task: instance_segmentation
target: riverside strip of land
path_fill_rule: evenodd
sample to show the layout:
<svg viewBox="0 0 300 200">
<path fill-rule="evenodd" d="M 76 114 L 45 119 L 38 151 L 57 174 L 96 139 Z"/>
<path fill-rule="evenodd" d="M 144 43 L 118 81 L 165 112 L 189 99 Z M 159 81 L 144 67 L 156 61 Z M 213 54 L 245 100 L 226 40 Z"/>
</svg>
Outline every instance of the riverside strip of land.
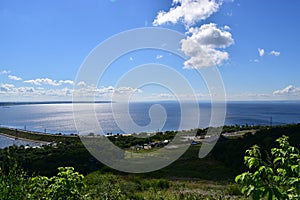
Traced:
<svg viewBox="0 0 300 200">
<path fill-rule="evenodd" d="M 2 136 L 13 139 L 14 140 L 22 140 L 20 141 L 35 143 L 43 145 L 48 144 L 49 144 L 49 142 L 37 140 L 28 139 L 24 138 L 18 138 L 11 135 L 2 133 L 0 131 L 0 136 Z"/>
<path fill-rule="evenodd" d="M 15 139 L 19 139 L 25 141 L 35 142 L 45 144 L 51 142 L 59 142 L 67 140 L 78 140 L 79 136 L 75 134 L 70 135 L 58 134 L 47 134 L 39 132 L 36 132 L 18 129 L 9 128 L 1 127 L 0 130 L 0 135 L 11 138 Z M 257 127 L 256 129 L 250 129 L 226 132 L 223 131 L 222 135 L 225 137 L 230 138 L 235 138 L 242 137 L 247 133 L 255 134 L 256 130 L 257 132 Z M 202 142 L 209 139 L 210 138 L 209 136 L 205 137 L 203 134 L 193 137 L 186 138 L 186 139 L 193 140 L 197 142 Z M 109 135 L 112 136 L 134 136 L 134 134 L 117 134 L 115 135 Z M 171 131 L 173 133 L 178 133 L 175 131 Z M 94 137 L 94 134 L 89 135 Z M 160 134 L 166 134 L 164 133 L 157 133 Z M 168 133 L 170 133 L 170 131 L 165 132 Z"/>
<path fill-rule="evenodd" d="M 1 127 L 0 130 L 0 135 L 11 138 L 15 139 L 19 139 L 25 141 L 33 142 L 37 143 L 46 144 L 50 142 L 55 142 L 72 141 L 74 140 L 79 141 L 79 137 L 75 135 L 65 135 L 51 134 L 47 134 L 29 131 Z"/>
</svg>

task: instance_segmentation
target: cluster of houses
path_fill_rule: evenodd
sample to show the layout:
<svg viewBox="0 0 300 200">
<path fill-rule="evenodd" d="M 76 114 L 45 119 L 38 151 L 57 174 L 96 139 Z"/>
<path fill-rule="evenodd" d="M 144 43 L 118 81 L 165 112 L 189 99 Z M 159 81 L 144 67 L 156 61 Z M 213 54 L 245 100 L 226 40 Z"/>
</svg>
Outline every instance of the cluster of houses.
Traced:
<svg viewBox="0 0 300 200">
<path fill-rule="evenodd" d="M 134 149 L 139 150 L 149 150 L 153 148 L 160 147 L 162 147 L 166 145 L 170 142 L 169 140 L 166 140 L 162 141 L 152 142 L 148 144 L 146 143 L 142 145 L 137 144 L 134 148 L 133 146 Z"/>
<path fill-rule="evenodd" d="M 182 141 L 190 141 L 191 143 L 191 145 L 197 145 L 203 143 L 203 142 L 210 143 L 215 142 L 213 141 L 218 140 L 219 137 L 217 136 L 200 136 L 192 137 L 186 136 L 188 137 L 182 137 Z M 165 140 L 163 141 L 158 141 L 154 142 L 146 143 L 142 145 L 138 144 L 135 146 L 131 147 L 132 150 L 149 150 L 153 148 L 166 146 L 166 145 L 170 143 L 170 140 Z"/>
<path fill-rule="evenodd" d="M 195 137 L 188 136 L 184 136 L 182 137 L 182 141 L 188 141 L 192 144 L 190 145 L 197 145 L 203 143 L 212 143 L 218 140 L 219 138 L 219 136 L 208 136 L 202 135 L 200 136 L 193 136 Z M 170 142 L 170 140 L 166 140 L 162 141 L 158 141 L 141 144 L 137 144 L 137 145 L 131 147 L 131 150 L 138 150 L 136 151 L 143 150 L 148 150 L 159 147 L 163 147 L 169 144 Z M 124 136 L 123 134 L 122 136 Z"/>
<path fill-rule="evenodd" d="M 55 142 L 49 142 L 47 143 L 43 142 L 37 143 L 39 142 L 35 142 L 33 146 L 33 144 L 29 145 L 31 144 L 28 144 L 24 146 L 25 149 L 29 149 L 31 148 L 35 149 L 38 148 L 36 149 L 43 148 L 45 145 L 50 146 L 54 148 L 57 148 L 57 143 Z"/>
</svg>

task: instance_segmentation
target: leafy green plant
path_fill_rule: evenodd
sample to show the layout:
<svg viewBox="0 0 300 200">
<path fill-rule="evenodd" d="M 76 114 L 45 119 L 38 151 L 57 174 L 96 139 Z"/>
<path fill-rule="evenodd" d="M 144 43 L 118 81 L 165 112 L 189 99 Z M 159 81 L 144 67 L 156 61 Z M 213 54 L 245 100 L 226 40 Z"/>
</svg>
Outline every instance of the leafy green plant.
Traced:
<svg viewBox="0 0 300 200">
<path fill-rule="evenodd" d="M 6 165 L 10 167 L 6 169 L 5 170 L 6 167 L 0 166 L 0 200 L 8 200 L 21 199 L 25 199 L 24 194 L 26 190 L 26 173 L 20 168 L 19 168 L 16 160 L 11 154 L 9 150 L 7 152 L 6 161 L 5 159 Z"/>
<path fill-rule="evenodd" d="M 84 176 L 78 173 L 79 172 L 74 172 L 74 168 L 72 167 L 59 167 L 58 169 L 59 171 L 57 175 L 58 176 L 51 177 L 50 180 L 51 183 L 49 187 L 49 195 L 51 199 L 77 199 L 84 199 L 85 195 L 83 194 L 82 194 L 86 186 L 83 180 L 84 180 Z"/>
<path fill-rule="evenodd" d="M 48 177 L 40 176 L 37 176 L 30 178 L 28 185 L 27 198 L 28 199 L 47 199 L 48 197 L 48 187 L 50 183 L 50 179 Z"/>
<path fill-rule="evenodd" d="M 58 169 L 59 171 L 57 175 L 50 178 L 42 176 L 37 176 L 30 179 L 28 188 L 28 192 L 27 199 L 47 199 L 66 200 L 64 199 L 73 200 L 87 199 L 85 192 L 86 187 L 84 181 L 84 176 L 78 173 L 79 172 L 74 172 L 74 167 L 59 167 Z"/>
<path fill-rule="evenodd" d="M 116 176 L 112 174 L 102 174 L 102 173 L 98 171 L 93 173 L 92 173 L 85 177 L 85 180 L 86 184 L 90 187 L 88 189 L 91 199 L 95 199 L 104 200 L 108 199 L 113 200 L 118 200 L 123 198 L 124 196 L 121 191 L 120 182 L 120 181 L 117 176 Z"/>
<path fill-rule="evenodd" d="M 300 199 L 300 157 L 299 150 L 289 144 L 287 136 L 282 136 L 276 140 L 280 146 L 277 148 L 272 148 L 270 158 L 266 162 L 262 157 L 261 152 L 259 146 L 255 145 L 248 149 L 244 158 L 245 165 L 248 167 L 249 171 L 241 174 L 236 177 L 235 181 L 243 185 L 241 192 L 248 197 L 252 195 L 253 199 L 261 199 L 266 197 L 269 199 Z"/>
</svg>

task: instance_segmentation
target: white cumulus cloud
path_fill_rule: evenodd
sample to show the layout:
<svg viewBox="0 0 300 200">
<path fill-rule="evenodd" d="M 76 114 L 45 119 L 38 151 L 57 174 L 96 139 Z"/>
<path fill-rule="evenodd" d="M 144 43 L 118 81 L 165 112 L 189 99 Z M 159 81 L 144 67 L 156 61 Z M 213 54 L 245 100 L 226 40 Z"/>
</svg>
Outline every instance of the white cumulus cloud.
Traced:
<svg viewBox="0 0 300 200">
<path fill-rule="evenodd" d="M 162 11 L 160 11 L 153 22 L 153 25 L 156 26 L 168 23 L 176 24 L 177 22 L 181 22 L 183 23 L 188 27 L 198 22 L 199 21 L 207 19 L 210 16 L 214 13 L 218 11 L 219 8 L 222 3 L 222 1 L 210 0 L 173 0 L 172 6 L 168 12 Z"/>
<path fill-rule="evenodd" d="M 265 50 L 263 49 L 258 48 L 258 52 L 260 57 L 264 56 L 265 52 Z"/>
<path fill-rule="evenodd" d="M 13 90 L 15 86 L 12 84 L 3 84 L 1 85 L 0 86 L 0 92 L 8 92 Z"/>
<path fill-rule="evenodd" d="M 60 81 L 49 79 L 51 78 L 36 78 L 38 79 L 27 80 L 23 82 L 25 83 L 29 83 L 35 85 L 40 85 L 38 86 L 45 84 L 43 85 L 59 86 L 63 84 L 68 84 L 73 85 L 74 83 L 73 81 L 69 80 L 58 80 Z"/>
<path fill-rule="evenodd" d="M 18 87 L 20 88 L 16 88 L 14 91 L 15 94 L 31 94 L 35 93 L 36 90 L 32 87 Z"/>
<path fill-rule="evenodd" d="M 231 45 L 234 41 L 230 32 L 227 31 L 229 27 L 227 26 L 223 27 L 223 29 L 219 29 L 216 24 L 212 23 L 208 24 L 205 24 L 200 27 L 193 27 L 189 29 L 188 34 L 191 34 L 190 39 L 194 40 L 195 41 L 202 46 L 206 46 L 212 48 L 225 48 Z"/>
<path fill-rule="evenodd" d="M 292 85 L 288 85 L 288 86 L 280 90 L 277 90 L 272 93 L 275 95 L 299 95 L 300 93 L 300 88 L 298 88 Z"/>
<path fill-rule="evenodd" d="M 72 85 L 75 83 L 71 80 L 61 80 L 57 82 L 61 85 L 62 84 L 68 84 Z"/>
<path fill-rule="evenodd" d="M 226 52 L 218 49 L 223 49 L 233 44 L 234 42 L 231 33 L 227 31 L 229 27 L 221 28 L 217 28 L 216 24 L 211 23 L 209 24 L 205 24 L 200 27 L 190 28 L 187 34 L 189 36 L 181 41 L 181 49 L 186 55 L 190 57 L 184 64 L 184 68 L 196 68 L 198 69 L 204 67 L 217 66 L 221 65 L 224 61 L 229 59 L 229 54 Z"/>
<path fill-rule="evenodd" d="M 32 99 L 71 99 L 72 95 L 76 95 L 83 99 L 83 100 L 87 98 L 90 99 L 90 97 L 96 98 L 104 100 L 120 99 L 125 98 L 125 99 L 129 96 L 142 92 L 142 90 L 137 88 L 127 87 L 116 87 L 110 86 L 106 87 L 102 86 L 103 87 L 98 87 L 91 85 L 87 84 L 83 82 L 79 82 L 80 87 L 77 89 L 73 89 L 68 87 L 60 88 L 56 87 L 44 88 L 37 85 L 30 87 L 17 87 L 12 84 L 0 84 L 0 96 L 2 99 L 7 98 L 13 98 L 17 97 L 21 99 L 31 98 Z M 39 84 L 45 84 L 42 82 L 38 81 Z M 49 80 L 45 80 L 45 82 L 49 83 Z M 56 83 L 60 83 L 57 80 Z"/>
<path fill-rule="evenodd" d="M 19 77 L 13 75 L 9 75 L 8 78 L 12 80 L 18 81 L 23 80 L 21 79 L 23 78 Z"/>
<path fill-rule="evenodd" d="M 82 87 L 86 86 L 86 83 L 83 81 L 81 81 L 77 83 L 77 86 L 82 86 Z"/>
</svg>

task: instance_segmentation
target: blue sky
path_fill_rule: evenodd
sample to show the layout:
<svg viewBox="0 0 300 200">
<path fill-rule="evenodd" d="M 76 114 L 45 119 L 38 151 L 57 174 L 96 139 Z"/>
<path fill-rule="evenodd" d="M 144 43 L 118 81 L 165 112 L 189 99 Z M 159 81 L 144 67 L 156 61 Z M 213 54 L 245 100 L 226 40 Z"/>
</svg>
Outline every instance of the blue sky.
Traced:
<svg viewBox="0 0 300 200">
<path fill-rule="evenodd" d="M 97 99 L 109 100 L 112 92 L 136 92 L 138 97 L 142 99 L 165 99 L 172 98 L 166 89 L 155 86 L 142 88 L 116 87 L 117 80 L 132 68 L 142 64 L 151 63 L 160 63 L 172 67 L 187 78 L 190 82 L 200 99 L 209 99 L 210 95 L 207 90 L 204 82 L 199 76 L 195 75 L 195 69 L 203 70 L 207 68 L 216 67 L 222 76 L 228 100 L 276 100 L 287 99 L 296 100 L 300 99 L 299 58 L 300 46 L 299 31 L 300 33 L 299 14 L 300 2 L 290 0 L 264 1 L 252 0 L 227 0 L 219 1 L 197 0 L 124 0 L 59 1 L 55 0 L 33 1 L 0 0 L 0 101 L 63 100 L 72 100 L 72 93 L 77 73 L 84 60 L 96 46 L 110 37 L 121 32 L 136 28 L 149 27 L 160 27 L 174 30 L 186 35 L 186 46 L 182 46 L 182 51 L 189 57 L 194 59 L 189 60 L 193 66 L 185 66 L 183 60 L 166 52 L 157 50 L 145 50 L 124 55 L 114 62 L 97 87 L 91 86 L 98 94 Z M 201 53 L 191 47 L 190 41 L 198 43 L 212 58 L 205 61 L 198 59 Z"/>
</svg>

